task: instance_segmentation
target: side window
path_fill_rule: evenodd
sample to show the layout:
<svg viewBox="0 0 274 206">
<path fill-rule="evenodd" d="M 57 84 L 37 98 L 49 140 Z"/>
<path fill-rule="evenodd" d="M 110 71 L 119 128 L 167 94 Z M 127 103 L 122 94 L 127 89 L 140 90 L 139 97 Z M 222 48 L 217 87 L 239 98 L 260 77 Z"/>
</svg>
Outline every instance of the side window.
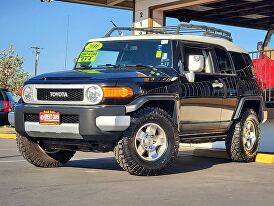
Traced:
<svg viewBox="0 0 274 206">
<path fill-rule="evenodd" d="M 215 48 L 215 52 L 217 60 L 217 64 L 219 68 L 220 72 L 220 73 L 229 74 L 233 74 L 233 71 L 228 54 L 225 50 L 219 48 Z"/>
<path fill-rule="evenodd" d="M 230 54 L 232 58 L 236 72 L 243 70 L 246 66 L 245 60 L 244 59 L 241 53 L 234 52 L 230 52 Z"/>
<path fill-rule="evenodd" d="M 213 71 L 213 67 L 211 55 L 209 50 L 207 49 L 200 48 L 194 47 L 185 47 L 184 52 L 184 71 L 189 71 L 188 64 L 189 66 L 189 55 L 200 55 L 204 56 L 205 62 L 205 66 L 203 71 L 201 72 L 208 73 L 212 73 Z"/>
<path fill-rule="evenodd" d="M 247 68 L 248 67 L 252 67 L 253 65 L 251 58 L 249 55 L 250 54 L 242 54 L 244 59 L 246 63 Z"/>
<path fill-rule="evenodd" d="M 246 64 L 246 70 L 245 75 L 247 76 L 251 76 L 252 78 L 253 74 L 253 63 L 250 56 L 248 55 L 250 54 L 242 54 Z"/>
</svg>

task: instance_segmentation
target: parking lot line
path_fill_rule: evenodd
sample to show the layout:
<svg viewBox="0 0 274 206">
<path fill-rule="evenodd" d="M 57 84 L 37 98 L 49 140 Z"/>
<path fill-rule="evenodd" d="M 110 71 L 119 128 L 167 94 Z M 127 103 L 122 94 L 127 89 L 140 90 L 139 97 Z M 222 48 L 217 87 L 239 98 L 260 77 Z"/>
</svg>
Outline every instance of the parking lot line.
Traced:
<svg viewBox="0 0 274 206">
<path fill-rule="evenodd" d="M 0 163 L 11 163 L 22 162 L 26 162 L 26 160 L 3 160 L 5 161 L 0 161 Z"/>
<path fill-rule="evenodd" d="M 0 137 L 0 139 L 16 139 L 16 134 L 2 134 L 1 132 Z"/>
</svg>

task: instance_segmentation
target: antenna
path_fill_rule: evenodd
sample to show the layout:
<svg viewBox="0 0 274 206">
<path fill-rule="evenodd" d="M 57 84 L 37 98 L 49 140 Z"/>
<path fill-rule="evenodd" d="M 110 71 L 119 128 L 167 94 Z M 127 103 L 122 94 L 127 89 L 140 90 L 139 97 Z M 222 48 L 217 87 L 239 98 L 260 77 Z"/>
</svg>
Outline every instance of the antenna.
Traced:
<svg viewBox="0 0 274 206">
<path fill-rule="evenodd" d="M 69 31 L 70 27 L 70 15 L 68 15 L 67 22 L 67 33 L 66 40 L 65 55 L 65 71 L 67 68 L 67 61 L 68 53 L 69 39 L 69 33 L 70 29 Z"/>
<path fill-rule="evenodd" d="M 44 49 L 36 46 L 30 48 L 34 49 L 35 57 L 35 62 L 34 75 L 37 76 L 38 66 L 40 51 L 41 50 L 42 50 Z"/>
<path fill-rule="evenodd" d="M 119 35 L 120 36 L 124 36 L 123 31 L 122 33 L 119 29 L 117 30 Z M 117 25 L 112 21 L 110 21 L 116 29 L 117 27 L 118 29 Z"/>
</svg>

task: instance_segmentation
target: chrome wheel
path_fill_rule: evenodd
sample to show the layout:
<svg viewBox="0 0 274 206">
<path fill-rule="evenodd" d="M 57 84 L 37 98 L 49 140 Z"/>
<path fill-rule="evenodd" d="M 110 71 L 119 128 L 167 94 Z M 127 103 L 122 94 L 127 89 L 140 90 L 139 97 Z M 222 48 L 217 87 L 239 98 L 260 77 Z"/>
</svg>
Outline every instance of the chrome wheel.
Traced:
<svg viewBox="0 0 274 206">
<path fill-rule="evenodd" d="M 257 138 L 257 134 L 256 127 L 253 121 L 251 120 L 249 120 L 245 123 L 244 128 L 244 142 L 243 142 L 246 149 L 248 150 L 252 150 L 256 142 Z"/>
<path fill-rule="evenodd" d="M 137 153 L 143 160 L 150 161 L 155 161 L 159 159 L 159 158 L 163 156 L 167 149 L 168 145 L 166 134 L 162 127 L 157 124 L 153 123 L 148 123 L 141 127 L 136 134 L 135 139 L 135 148 L 137 152 Z"/>
</svg>

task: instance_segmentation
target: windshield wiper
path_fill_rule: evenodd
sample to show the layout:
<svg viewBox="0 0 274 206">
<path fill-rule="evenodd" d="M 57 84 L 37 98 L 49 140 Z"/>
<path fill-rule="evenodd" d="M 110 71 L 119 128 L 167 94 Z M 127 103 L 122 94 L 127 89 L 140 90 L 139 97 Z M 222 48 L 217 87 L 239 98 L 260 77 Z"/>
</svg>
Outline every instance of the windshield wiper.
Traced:
<svg viewBox="0 0 274 206">
<path fill-rule="evenodd" d="M 87 70 L 92 68 L 92 66 L 84 65 L 80 65 L 80 67 L 76 67 L 76 69 L 81 70 Z"/>
<path fill-rule="evenodd" d="M 141 68 L 151 69 L 155 68 L 151 65 L 144 65 L 140 64 L 137 64 L 133 65 L 125 65 L 125 67 L 134 67 Z"/>
<path fill-rule="evenodd" d="M 104 64 L 106 65 L 98 65 L 97 68 L 100 67 L 107 67 L 120 68 L 120 65 L 108 64 Z"/>
</svg>

